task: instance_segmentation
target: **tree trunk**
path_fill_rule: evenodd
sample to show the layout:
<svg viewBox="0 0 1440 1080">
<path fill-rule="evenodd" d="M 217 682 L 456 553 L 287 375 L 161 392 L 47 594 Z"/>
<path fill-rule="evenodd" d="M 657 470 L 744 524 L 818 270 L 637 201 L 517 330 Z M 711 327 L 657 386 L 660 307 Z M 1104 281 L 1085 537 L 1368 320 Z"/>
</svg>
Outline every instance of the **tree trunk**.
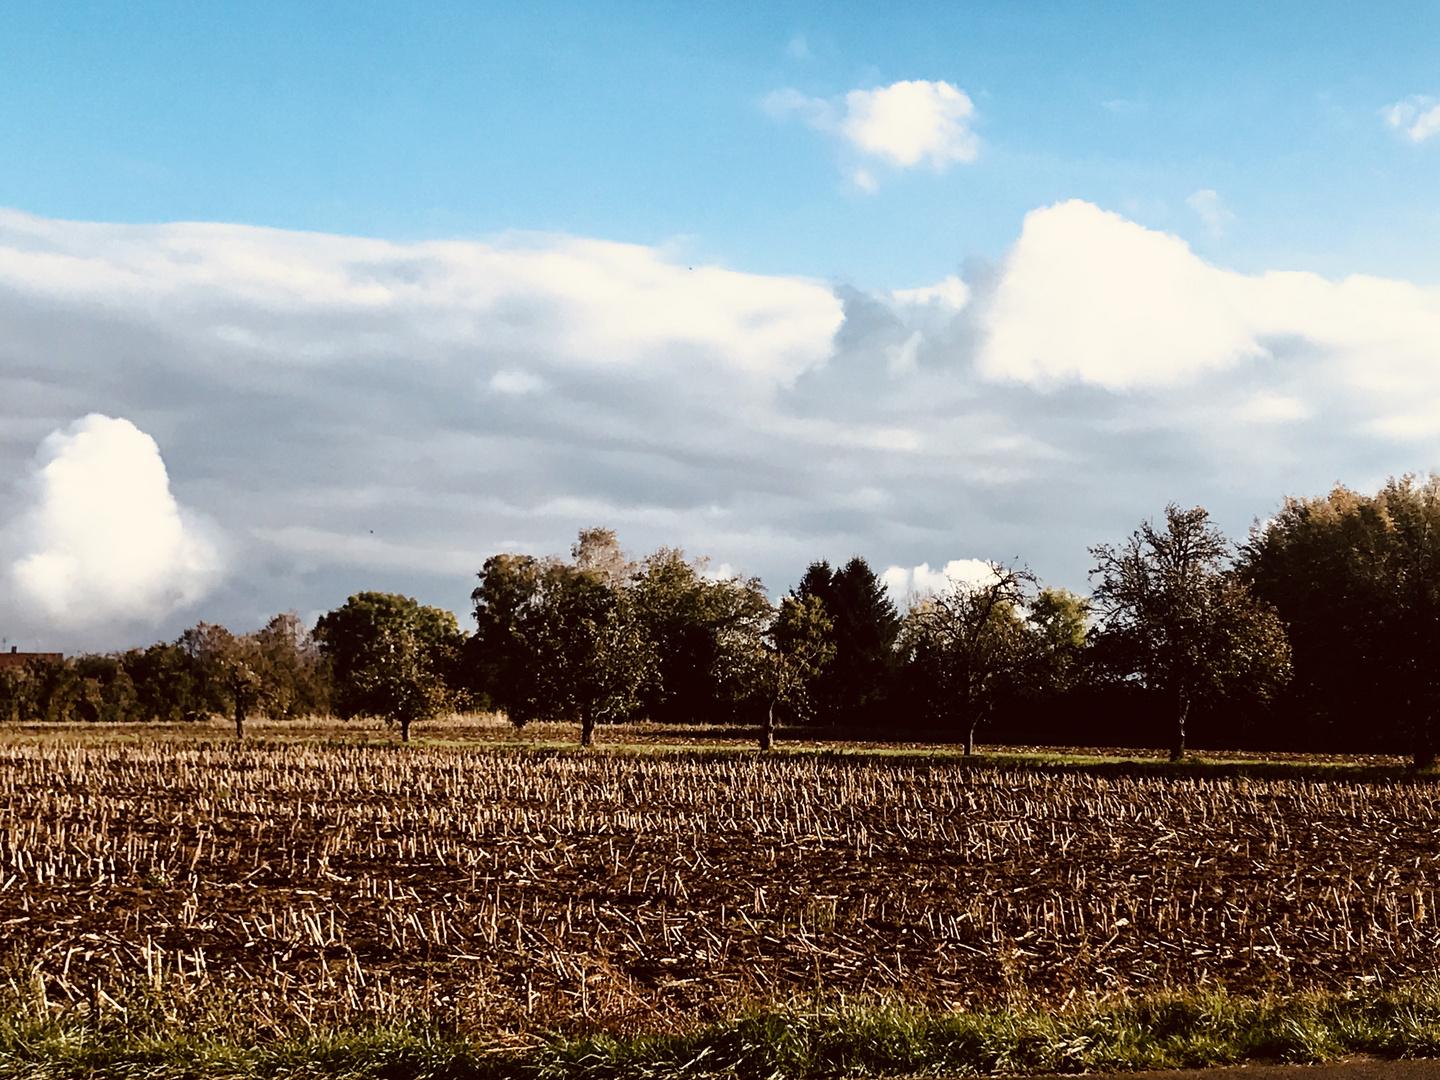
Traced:
<svg viewBox="0 0 1440 1080">
<path fill-rule="evenodd" d="M 407 717 L 400 720 L 400 731 L 402 742 L 409 742 L 409 733 L 410 721 Z"/>
<path fill-rule="evenodd" d="M 762 721 L 758 743 L 760 751 L 769 751 L 773 745 L 773 741 L 775 710 L 778 699 L 772 699 Z"/>
<path fill-rule="evenodd" d="M 1430 769 L 1435 766 L 1437 759 L 1437 752 L 1435 736 L 1435 722 L 1433 716 L 1426 714 L 1421 717 L 1417 728 L 1414 750 L 1414 769 Z"/>
<path fill-rule="evenodd" d="M 963 753 L 965 757 L 974 754 L 975 746 L 976 723 L 972 721 L 967 727 Z"/>
<path fill-rule="evenodd" d="M 243 699 L 237 694 L 235 702 L 234 716 L 237 740 L 244 738 L 244 723 L 246 716 L 246 708 Z"/>
<path fill-rule="evenodd" d="M 582 714 L 581 721 L 581 739 L 580 743 L 582 747 L 588 747 L 592 745 L 595 722 L 593 714 L 587 710 Z"/>
<path fill-rule="evenodd" d="M 1183 760 L 1186 754 L 1186 724 L 1188 713 L 1188 702 L 1183 695 L 1179 695 L 1177 705 L 1175 739 L 1170 754 L 1170 761 L 1175 762 Z"/>
</svg>

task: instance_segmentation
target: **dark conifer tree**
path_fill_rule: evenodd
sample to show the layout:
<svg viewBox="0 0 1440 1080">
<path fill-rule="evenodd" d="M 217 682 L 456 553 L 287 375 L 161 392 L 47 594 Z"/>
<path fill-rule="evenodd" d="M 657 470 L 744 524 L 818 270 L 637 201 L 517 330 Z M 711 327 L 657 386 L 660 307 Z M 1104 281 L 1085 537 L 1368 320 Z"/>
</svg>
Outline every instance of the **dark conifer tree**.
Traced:
<svg viewBox="0 0 1440 1080">
<path fill-rule="evenodd" d="M 824 560 L 813 562 L 807 569 L 794 593 L 802 600 L 815 597 L 821 601 L 833 625 L 835 659 L 817 675 L 811 691 L 817 715 L 823 722 L 864 725 L 875 721 L 887 697 L 894 668 L 894 645 L 902 622 L 884 586 L 865 559 L 857 555 L 836 571 Z"/>
</svg>

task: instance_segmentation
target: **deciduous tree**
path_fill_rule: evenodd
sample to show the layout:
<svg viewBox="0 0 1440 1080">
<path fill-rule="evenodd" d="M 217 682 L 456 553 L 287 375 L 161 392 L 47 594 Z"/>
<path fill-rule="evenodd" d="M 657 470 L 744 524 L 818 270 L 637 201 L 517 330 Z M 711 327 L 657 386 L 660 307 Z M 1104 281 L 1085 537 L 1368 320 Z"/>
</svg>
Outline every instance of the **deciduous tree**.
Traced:
<svg viewBox="0 0 1440 1080">
<path fill-rule="evenodd" d="M 1273 519 L 1255 528 L 1241 551 L 1241 571 L 1256 593 L 1275 605 L 1288 625 L 1295 656 L 1297 703 L 1305 715 L 1348 727 L 1361 717 L 1382 735 L 1407 741 L 1417 766 L 1433 765 L 1440 740 L 1440 509 L 1440 475 L 1422 479 L 1408 476 L 1389 480 L 1373 497 L 1338 486 L 1324 498 L 1290 499 Z"/>
<path fill-rule="evenodd" d="M 1242 580 L 1227 570 L 1229 546 L 1203 508 L 1184 510 L 1172 504 L 1166 509 L 1163 529 L 1147 521 L 1121 546 L 1102 545 L 1091 549 L 1099 582 L 1092 598 L 1102 619 L 1098 654 L 1103 668 L 1116 677 L 1138 680 L 1161 700 L 1171 719 L 1171 760 L 1183 758 L 1186 748 L 1186 724 L 1192 708 L 1197 702 L 1230 699 L 1269 700 L 1290 677 L 1290 652 L 1283 625 L 1273 606 L 1254 595 Z"/>
<path fill-rule="evenodd" d="M 1034 659 L 1033 643 L 1024 616 L 1024 606 L 1035 579 L 1028 570 L 992 563 L 989 579 L 977 582 L 952 582 L 947 589 L 921 598 L 912 605 L 901 634 L 901 647 L 911 678 L 920 681 L 922 699 L 935 719 L 963 736 L 966 756 L 974 753 L 977 730 L 1008 693 L 1012 693 Z"/>
<path fill-rule="evenodd" d="M 655 655 L 655 676 L 642 687 L 642 708 L 647 717 L 660 722 L 683 723 L 719 719 L 732 712 L 739 696 L 733 676 L 742 658 L 755 649 L 775 612 L 758 579 L 707 576 L 705 559 L 688 560 L 676 549 L 662 548 L 644 560 L 628 581 L 634 614 Z"/>
<path fill-rule="evenodd" d="M 481 686 L 518 727 L 533 719 L 567 719 L 580 722 L 582 745 L 591 745 L 597 723 L 619 721 L 635 713 L 656 670 L 653 649 L 640 624 L 612 535 L 607 530 L 585 530 L 572 551 L 576 564 L 507 553 L 487 558 L 472 596 L 477 632 L 471 652 Z"/>
<path fill-rule="evenodd" d="M 758 743 L 762 752 L 772 749 L 777 718 L 777 708 L 783 704 L 802 714 L 809 710 L 808 689 L 815 675 L 834 659 L 833 626 L 819 597 L 785 596 L 764 635 L 736 644 L 734 655 L 743 668 L 739 678 L 760 701 L 763 709 Z"/>
<path fill-rule="evenodd" d="M 421 604 L 409 597 L 381 592 L 363 592 L 350 597 L 345 605 L 320 617 L 314 634 L 332 666 L 336 712 L 344 719 L 367 714 L 398 723 L 403 741 L 408 741 L 411 724 L 433 718 L 457 703 L 441 672 L 453 664 L 453 656 L 464 644 L 453 613 Z"/>
</svg>

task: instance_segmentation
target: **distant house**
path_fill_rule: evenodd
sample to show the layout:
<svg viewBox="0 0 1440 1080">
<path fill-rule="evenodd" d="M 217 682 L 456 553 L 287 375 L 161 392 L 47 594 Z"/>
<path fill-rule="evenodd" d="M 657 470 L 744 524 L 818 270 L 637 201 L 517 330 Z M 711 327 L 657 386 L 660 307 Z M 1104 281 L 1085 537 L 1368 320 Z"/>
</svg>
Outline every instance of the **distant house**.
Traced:
<svg viewBox="0 0 1440 1080">
<path fill-rule="evenodd" d="M 35 652 L 19 652 L 17 646 L 12 646 L 9 652 L 0 652 L 0 670 L 23 667 L 27 662 L 34 661 L 60 663 L 64 658 L 63 653 Z"/>
</svg>

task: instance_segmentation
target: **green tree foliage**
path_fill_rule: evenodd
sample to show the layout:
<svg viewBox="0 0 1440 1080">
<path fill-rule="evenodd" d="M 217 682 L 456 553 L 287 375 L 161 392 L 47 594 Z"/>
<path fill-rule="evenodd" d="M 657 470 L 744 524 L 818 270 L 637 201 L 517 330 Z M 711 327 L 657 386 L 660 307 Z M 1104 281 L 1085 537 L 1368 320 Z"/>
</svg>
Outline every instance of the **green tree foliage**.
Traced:
<svg viewBox="0 0 1440 1080">
<path fill-rule="evenodd" d="M 183 645 L 178 641 L 156 643 L 143 650 L 136 649 L 124 654 L 124 663 L 136 689 L 138 714 L 141 719 L 175 722 L 219 710 L 209 693 L 202 670 Z"/>
<path fill-rule="evenodd" d="M 1007 697 L 1013 697 L 1026 677 L 1036 672 L 1037 640 L 1025 617 L 1025 605 L 1035 577 L 1027 571 L 995 563 L 989 578 L 979 583 L 954 583 L 949 589 L 921 598 L 912 605 L 901 633 L 900 645 L 910 679 L 917 687 L 924 708 L 934 721 L 964 737 L 964 754 L 974 753 L 977 730 Z M 1063 605 L 1047 602 L 1048 627 L 1058 639 L 1074 631 L 1063 622 Z"/>
<path fill-rule="evenodd" d="M 833 626 L 834 661 L 818 671 L 811 693 L 819 717 L 832 722 L 853 723 L 872 718 L 885 699 L 894 667 L 895 645 L 902 621 L 884 586 L 863 557 L 855 556 L 836 571 L 824 560 L 811 563 L 794 592 L 800 599 L 818 598 Z"/>
<path fill-rule="evenodd" d="M 191 712 L 187 712 L 185 719 L 198 719 L 215 713 L 230 714 L 234 708 L 227 661 L 234 648 L 235 638 L 225 627 L 203 621 L 182 633 L 175 643 L 184 656 L 189 676 L 188 681 L 197 707 Z"/>
<path fill-rule="evenodd" d="M 35 660 L 23 667 L 0 670 L 0 719 L 48 722 L 131 722 L 196 720 L 218 714 L 234 715 L 240 732 L 246 717 L 260 710 L 273 717 L 294 717 L 328 711 L 329 671 L 314 642 L 294 613 L 277 615 L 260 631 L 237 637 L 223 627 L 203 622 L 185 631 L 177 640 L 112 654 L 85 654 L 58 662 Z"/>
<path fill-rule="evenodd" d="M 179 643 L 192 662 L 205 703 L 214 710 L 233 714 L 237 738 L 243 738 L 245 720 L 263 701 L 263 688 L 260 677 L 250 663 L 254 650 L 251 642 L 235 636 L 222 626 L 203 622 L 183 633 Z"/>
<path fill-rule="evenodd" d="M 487 558 L 472 596 L 477 632 L 469 652 L 478 671 L 477 681 L 517 727 L 537 719 L 567 720 L 580 723 L 582 745 L 591 745 L 596 724 L 619 721 L 635 714 L 656 671 L 654 652 L 637 616 L 635 600 L 625 581 L 628 566 L 619 557 L 613 534 L 606 530 L 586 530 L 573 550 L 574 565 L 559 559 L 503 554 Z"/>
<path fill-rule="evenodd" d="M 763 707 L 759 744 L 761 751 L 772 749 L 778 709 L 783 704 L 802 716 L 810 709 L 809 688 L 815 678 L 835 657 L 834 626 L 817 596 L 802 597 L 784 596 L 764 634 L 737 640 L 732 655 L 737 663 L 737 679 Z"/>
<path fill-rule="evenodd" d="M 1137 680 L 1162 701 L 1172 724 L 1171 757 L 1177 760 L 1185 755 L 1187 718 L 1195 704 L 1219 701 L 1269 701 L 1290 677 L 1290 652 L 1283 624 L 1273 606 L 1255 595 L 1241 579 L 1226 569 L 1229 545 L 1201 507 L 1185 511 L 1172 504 L 1166 508 L 1164 529 L 1146 521 L 1121 547 L 1104 545 L 1091 549 L 1100 581 L 1093 598 L 1102 620 L 1097 656 L 1101 669 L 1114 677 Z"/>
<path fill-rule="evenodd" d="M 1090 600 L 1064 589 L 1045 587 L 1027 604 L 1027 623 L 1032 636 L 1030 685 L 1039 695 L 1051 697 L 1069 692 L 1083 683 L 1086 675 L 1085 666 L 1091 608 Z"/>
<path fill-rule="evenodd" d="M 1288 625 L 1295 656 L 1295 699 L 1306 715 L 1348 726 L 1361 716 L 1385 737 L 1407 741 L 1418 766 L 1432 765 L 1436 759 L 1440 705 L 1440 519 L 1440 476 L 1433 474 L 1423 480 L 1408 476 L 1390 480 L 1372 497 L 1338 486 L 1325 498 L 1288 499 L 1273 520 L 1256 527 L 1241 551 L 1242 572 L 1256 593 L 1274 605 Z"/>
<path fill-rule="evenodd" d="M 479 575 L 480 584 L 472 591 L 473 614 L 478 628 L 466 645 L 468 684 L 504 712 L 517 728 L 544 716 L 552 706 L 546 698 L 544 677 L 541 668 L 552 646 L 551 619 L 546 612 L 547 598 L 556 591 L 550 561 L 523 555 L 505 553 L 487 558 Z"/>
<path fill-rule="evenodd" d="M 35 723 L 63 722 L 76 718 L 73 709 L 79 690 L 75 663 L 33 659 L 21 667 L 0 670 L 0 718 L 13 721 Z"/>
<path fill-rule="evenodd" d="M 398 723 L 403 741 L 408 741 L 411 724 L 429 719 L 457 705 L 456 695 L 446 682 L 444 672 L 454 668 L 464 640 L 452 613 L 395 593 L 363 592 L 350 597 L 343 606 L 319 618 L 314 635 L 332 670 L 334 711 L 344 719 L 367 714 Z"/>
<path fill-rule="evenodd" d="M 58 661 L 36 659 L 19 668 L 0 670 L 0 719 L 27 722 L 140 722 L 154 719 L 175 721 L 228 706 L 218 687 L 207 685 L 202 663 L 178 643 L 160 643 L 143 650 L 136 649 L 117 654 L 87 654 Z"/>
<path fill-rule="evenodd" d="M 136 667 L 158 668 L 157 675 L 169 674 L 180 680 L 167 710 L 173 714 L 179 697 L 186 699 L 181 716 L 218 712 L 233 715 L 237 738 L 243 737 L 246 718 L 259 712 L 275 718 L 290 718 L 329 711 L 329 674 L 317 643 L 293 612 L 277 614 L 259 631 L 237 637 L 222 626 L 202 622 L 183 633 L 176 644 L 181 657 L 159 645 L 136 659 Z"/>
<path fill-rule="evenodd" d="M 654 651 L 655 677 L 646 681 L 641 692 L 641 709 L 648 718 L 661 722 L 678 723 L 721 720 L 731 714 L 742 694 L 736 673 L 773 618 L 773 608 L 758 579 L 705 577 L 705 560 L 688 561 L 677 549 L 662 548 L 644 560 L 628 582 L 635 617 Z"/>
<path fill-rule="evenodd" d="M 330 673 L 317 641 L 294 611 L 275 615 L 261 630 L 245 636 L 249 646 L 248 662 L 260 679 L 264 711 L 273 718 L 291 719 L 330 712 Z"/>
</svg>

